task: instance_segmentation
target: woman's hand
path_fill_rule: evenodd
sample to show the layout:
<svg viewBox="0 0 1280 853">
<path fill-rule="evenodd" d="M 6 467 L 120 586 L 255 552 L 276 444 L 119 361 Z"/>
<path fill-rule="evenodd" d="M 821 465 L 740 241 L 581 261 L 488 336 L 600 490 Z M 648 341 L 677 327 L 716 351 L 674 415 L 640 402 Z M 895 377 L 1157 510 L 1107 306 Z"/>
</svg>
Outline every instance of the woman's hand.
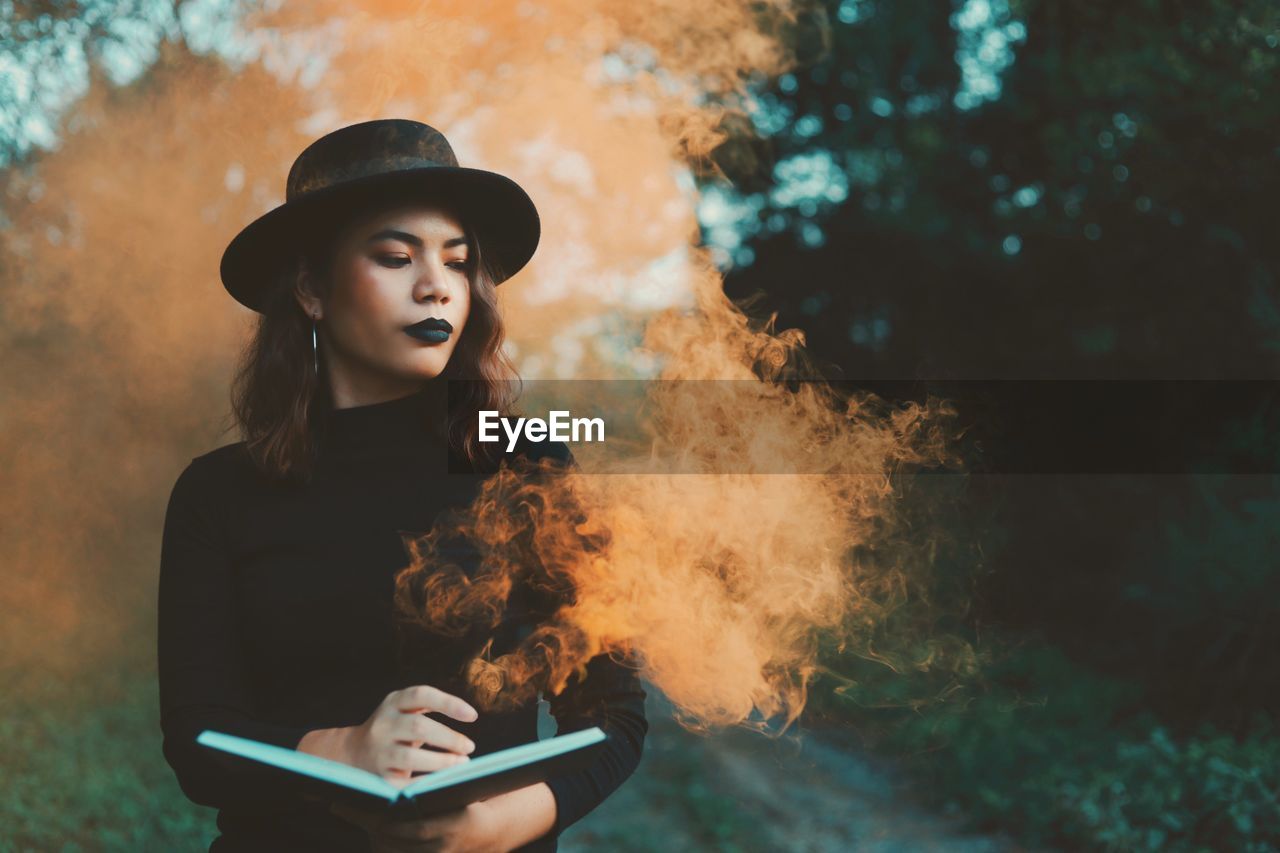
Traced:
<svg viewBox="0 0 1280 853">
<path fill-rule="evenodd" d="M 429 712 L 439 712 L 465 722 L 471 722 L 478 718 L 477 710 L 460 698 L 428 685 L 417 685 L 390 692 L 364 723 L 358 726 L 318 730 L 306 733 L 297 750 L 340 761 L 376 774 L 401 788 L 410 781 L 414 772 L 430 772 L 465 762 L 476 746 L 470 739 L 437 721 L 422 715 Z M 421 749 L 424 743 L 437 749 Z"/>
<path fill-rule="evenodd" d="M 377 814 L 360 810 L 341 804 L 333 804 L 330 809 L 339 816 L 364 828 L 369 837 L 374 853 L 496 853 L 505 853 L 509 848 L 501 843 L 495 808 L 485 801 L 477 801 L 461 809 L 426 818 L 392 822 Z"/>
</svg>

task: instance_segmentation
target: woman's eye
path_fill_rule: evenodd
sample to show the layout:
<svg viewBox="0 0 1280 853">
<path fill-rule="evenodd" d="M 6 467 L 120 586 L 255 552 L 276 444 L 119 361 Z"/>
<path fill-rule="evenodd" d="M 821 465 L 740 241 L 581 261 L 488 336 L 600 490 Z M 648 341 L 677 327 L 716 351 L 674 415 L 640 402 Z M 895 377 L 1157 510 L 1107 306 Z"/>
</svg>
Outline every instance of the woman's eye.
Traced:
<svg viewBox="0 0 1280 853">
<path fill-rule="evenodd" d="M 384 256 L 379 259 L 387 266 L 402 267 L 410 262 L 409 258 L 398 256 Z"/>
<path fill-rule="evenodd" d="M 467 261 L 456 261 L 454 262 L 450 262 L 448 265 L 462 271 L 465 271 L 467 265 Z"/>
</svg>

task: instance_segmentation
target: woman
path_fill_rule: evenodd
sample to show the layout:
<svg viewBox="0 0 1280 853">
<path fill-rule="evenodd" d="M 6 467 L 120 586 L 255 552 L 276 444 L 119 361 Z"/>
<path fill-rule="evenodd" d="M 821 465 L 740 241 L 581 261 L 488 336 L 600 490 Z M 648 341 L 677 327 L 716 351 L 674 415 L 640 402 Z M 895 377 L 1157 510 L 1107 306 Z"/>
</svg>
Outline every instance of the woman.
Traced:
<svg viewBox="0 0 1280 853">
<path fill-rule="evenodd" d="M 158 651 L 163 752 L 190 800 L 219 809 L 213 850 L 555 850 L 557 836 L 616 789 L 638 765 L 647 728 L 643 690 L 634 669 L 600 655 L 549 704 L 560 734 L 597 724 L 611 735 L 608 749 L 593 766 L 426 820 L 380 825 L 375 817 L 288 793 L 261 768 L 241 765 L 195 743 L 201 730 L 213 729 L 346 762 L 402 785 L 410 777 L 537 738 L 535 703 L 509 712 L 476 712 L 461 670 L 487 639 L 497 648 L 512 644 L 541 610 L 532 593 L 513 595 L 500 631 L 449 638 L 407 631 L 392 609 L 396 574 L 407 564 L 405 534 L 427 532 L 441 510 L 466 506 L 499 461 L 476 441 L 479 409 L 509 410 L 509 368 L 494 288 L 526 263 L 538 242 L 540 220 L 521 187 L 496 173 L 460 167 L 444 135 L 418 121 L 378 120 L 341 128 L 309 145 L 290 169 L 285 203 L 249 224 L 228 246 L 220 270 L 229 294 L 262 316 L 235 383 L 234 408 L 244 439 L 193 459 L 174 485 L 165 520 L 160 570 Z M 521 445 L 514 454 L 573 464 L 563 443 Z M 466 392 L 446 407 L 445 381 L 452 379 Z"/>
</svg>

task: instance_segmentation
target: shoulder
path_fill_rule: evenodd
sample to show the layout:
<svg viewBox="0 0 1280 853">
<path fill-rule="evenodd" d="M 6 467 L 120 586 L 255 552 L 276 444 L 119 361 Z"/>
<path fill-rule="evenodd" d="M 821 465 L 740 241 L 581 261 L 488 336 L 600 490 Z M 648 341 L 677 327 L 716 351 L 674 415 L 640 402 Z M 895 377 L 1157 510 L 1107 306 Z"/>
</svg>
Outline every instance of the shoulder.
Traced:
<svg viewBox="0 0 1280 853">
<path fill-rule="evenodd" d="M 245 441 L 236 441 L 219 447 L 192 458 L 192 464 L 207 467 L 220 467 L 224 468 L 234 466 L 239 467 L 250 460 Z"/>
<path fill-rule="evenodd" d="M 252 470 L 252 461 L 244 441 L 239 441 L 219 447 L 193 458 L 187 468 L 195 469 L 207 476 L 221 476 L 228 477 L 242 475 L 248 470 Z"/>
<path fill-rule="evenodd" d="M 172 490 L 171 501 L 197 501 L 209 496 L 224 493 L 231 489 L 234 483 L 252 469 L 252 463 L 243 441 L 225 445 L 191 458 L 178 475 Z"/>
</svg>

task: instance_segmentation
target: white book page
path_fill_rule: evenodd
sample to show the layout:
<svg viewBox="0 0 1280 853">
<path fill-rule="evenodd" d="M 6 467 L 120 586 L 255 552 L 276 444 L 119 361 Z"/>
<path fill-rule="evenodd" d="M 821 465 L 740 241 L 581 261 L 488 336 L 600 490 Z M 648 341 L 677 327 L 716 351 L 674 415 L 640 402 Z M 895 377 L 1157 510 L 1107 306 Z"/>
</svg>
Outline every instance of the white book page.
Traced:
<svg viewBox="0 0 1280 853">
<path fill-rule="evenodd" d="M 350 765 L 307 753 L 211 730 L 205 730 L 196 739 L 198 743 L 265 763 L 345 786 L 394 801 L 400 794 L 400 790 L 377 775 Z"/>
<path fill-rule="evenodd" d="M 410 797 L 418 794 L 485 776 L 535 761 L 539 759 L 567 752 L 604 740 L 607 735 L 598 727 L 594 726 L 583 730 L 498 751 L 455 766 L 432 772 L 417 778 L 403 789 L 404 795 Z"/>
</svg>

